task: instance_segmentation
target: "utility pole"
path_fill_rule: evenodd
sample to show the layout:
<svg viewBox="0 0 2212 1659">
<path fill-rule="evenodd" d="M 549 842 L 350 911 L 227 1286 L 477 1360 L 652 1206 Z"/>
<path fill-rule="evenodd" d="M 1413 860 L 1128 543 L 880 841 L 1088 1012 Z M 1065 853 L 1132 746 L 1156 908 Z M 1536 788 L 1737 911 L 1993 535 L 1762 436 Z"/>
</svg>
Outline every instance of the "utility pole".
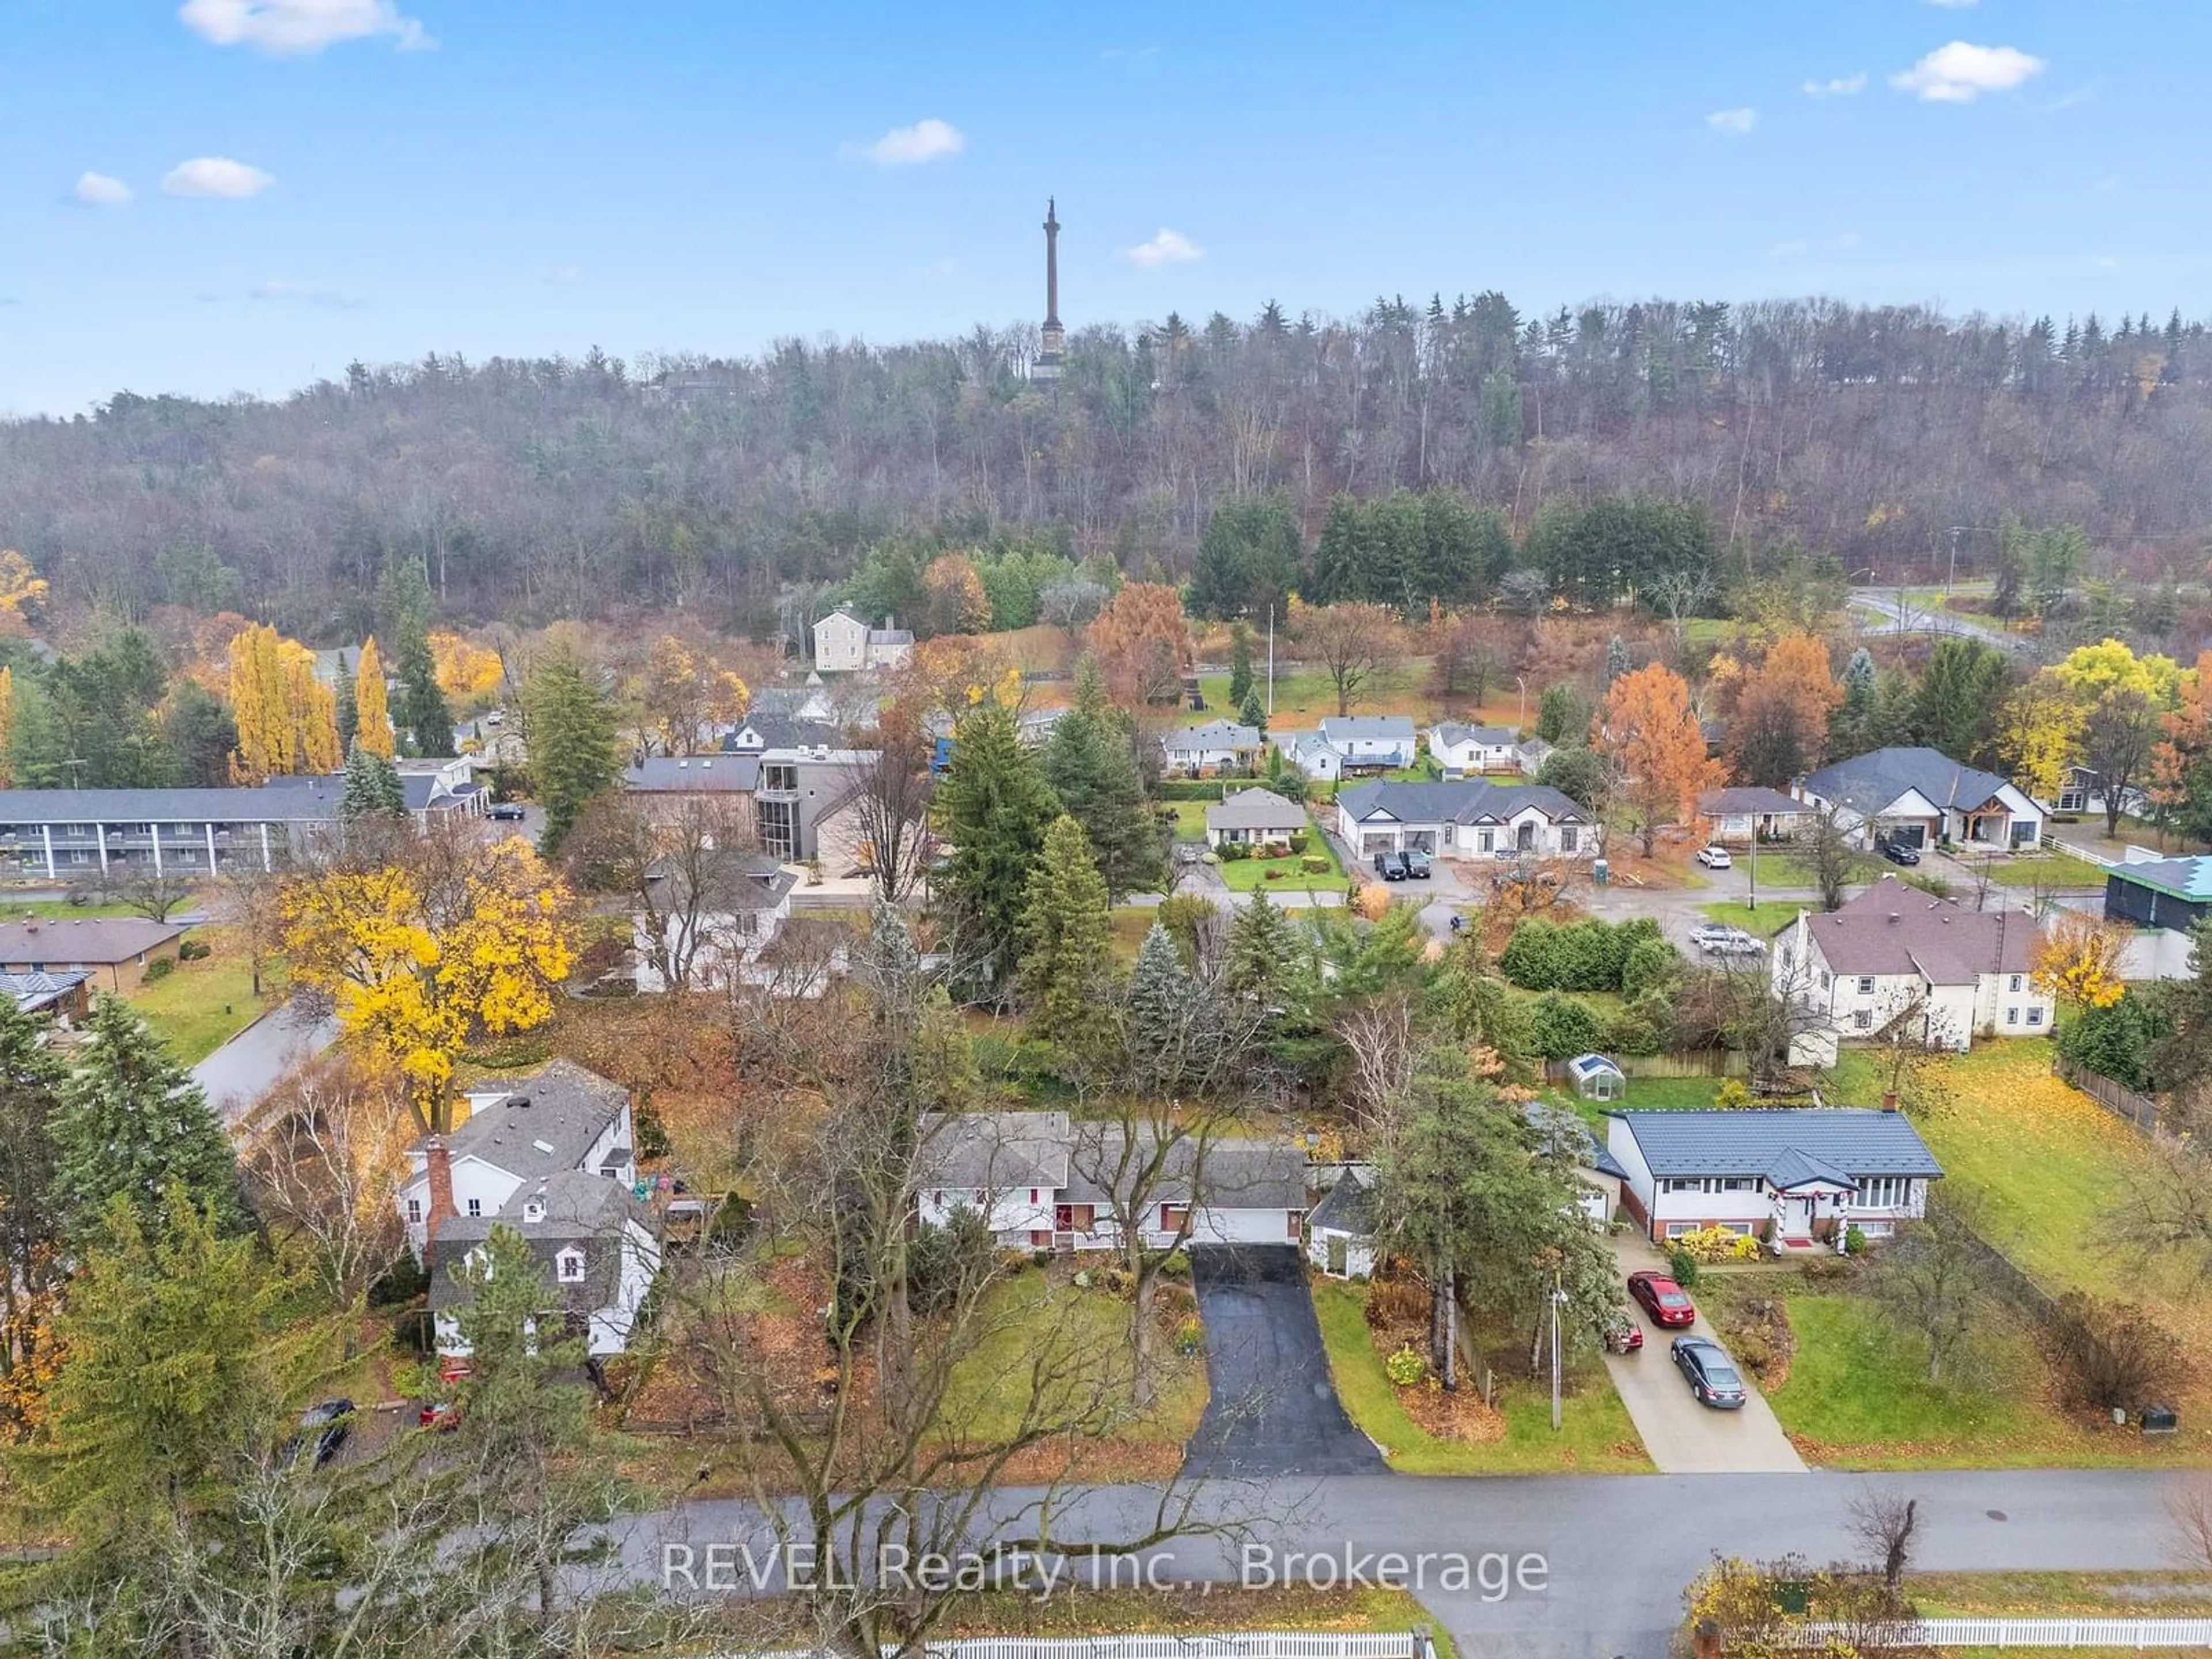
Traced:
<svg viewBox="0 0 2212 1659">
<path fill-rule="evenodd" d="M 1271 602 L 1268 611 L 1268 632 L 1267 680 L 1267 711 L 1272 726 L 1274 711 L 1273 702 L 1274 660 L 1274 606 Z"/>
<path fill-rule="evenodd" d="M 1550 1297 L 1551 1338 L 1551 1425 L 1555 1432 L 1561 1427 L 1561 1398 L 1560 1310 L 1567 1300 L 1555 1269 L 1555 1287 Z"/>
</svg>

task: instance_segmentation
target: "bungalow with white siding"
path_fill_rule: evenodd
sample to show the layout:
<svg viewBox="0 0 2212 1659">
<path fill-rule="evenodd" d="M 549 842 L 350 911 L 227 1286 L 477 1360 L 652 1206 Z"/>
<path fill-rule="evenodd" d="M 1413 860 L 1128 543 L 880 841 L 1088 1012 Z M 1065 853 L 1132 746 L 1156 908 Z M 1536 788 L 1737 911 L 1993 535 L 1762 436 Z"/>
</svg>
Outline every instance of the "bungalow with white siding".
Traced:
<svg viewBox="0 0 2212 1659">
<path fill-rule="evenodd" d="M 1776 1109 L 1616 1110 L 1607 1113 L 1607 1148 L 1624 1172 L 1621 1202 L 1639 1229 L 1655 1243 L 1713 1227 L 1765 1238 L 1776 1249 L 1809 1249 L 1820 1243 L 1840 1249 L 1850 1227 L 1869 1238 L 1887 1237 L 1902 1222 L 1924 1215 L 1929 1186 L 1944 1172 L 1908 1121 L 1899 1112 L 1842 1107 Z"/>
<path fill-rule="evenodd" d="M 1522 769 L 1518 733 L 1514 728 L 1495 726 L 1477 726 L 1446 721 L 1431 727 L 1426 738 L 1428 751 L 1449 777 L 1497 772 L 1520 772 Z"/>
<path fill-rule="evenodd" d="M 1344 775 L 1345 757 L 1316 731 L 1283 731 L 1275 734 L 1276 744 L 1286 761 L 1310 780 L 1320 782 L 1335 782 Z"/>
<path fill-rule="evenodd" d="M 1264 788 L 1252 787 L 1231 794 L 1224 801 L 1206 805 L 1205 815 L 1206 842 L 1216 848 L 1226 842 L 1252 845 L 1287 843 L 1291 836 L 1306 831 L 1310 824 L 1304 807 Z"/>
<path fill-rule="evenodd" d="M 1307 1254 L 1310 1265 L 1330 1278 L 1364 1280 L 1372 1275 L 1378 1252 L 1376 1236 L 1378 1215 L 1373 1187 L 1375 1174 L 1371 1165 L 1347 1164 L 1308 1217 Z"/>
<path fill-rule="evenodd" d="M 1231 721 L 1218 720 L 1166 732 L 1161 739 L 1164 761 L 1169 771 L 1195 776 L 1226 771 L 1249 771 L 1264 749 L 1264 738 L 1256 728 Z"/>
<path fill-rule="evenodd" d="M 1371 782 L 1340 791 L 1335 800 L 1338 835 L 1363 860 L 1376 852 L 1419 850 L 1456 858 L 1594 858 L 1598 848 L 1592 820 L 1584 809 L 1557 788 L 1534 784 L 1498 784 L 1477 778 L 1448 782 L 1416 783 Z"/>
<path fill-rule="evenodd" d="M 1786 840 L 1795 836 L 1814 814 L 1804 802 L 1774 789 L 1759 787 L 1738 787 L 1708 791 L 1698 797 L 1698 811 L 1711 841 L 1725 844 L 1747 846 Z"/>
<path fill-rule="evenodd" d="M 1115 1198 L 1146 1205 L 1140 1223 L 1147 1245 L 1239 1243 L 1297 1244 L 1305 1222 L 1305 1154 L 1291 1143 L 1239 1138 L 1186 1138 L 1168 1146 L 1152 1179 L 1151 1142 L 1129 1143 L 1119 1125 L 1073 1121 L 1063 1112 L 964 1113 L 927 1121 L 925 1182 L 917 1199 L 917 1215 L 924 1224 L 943 1225 L 964 1208 L 981 1214 L 998 1242 L 1007 1247 L 1070 1250 L 1111 1250 L 1121 1243 Z"/>
<path fill-rule="evenodd" d="M 1413 721 L 1409 717 L 1391 715 L 1339 715 L 1322 718 L 1316 726 L 1321 738 L 1344 757 L 1344 769 L 1352 773 L 1388 770 L 1413 766 L 1419 753 L 1418 736 Z"/>
<path fill-rule="evenodd" d="M 1930 747 L 1893 747 L 1875 750 L 1815 771 L 1797 782 L 1792 792 L 1801 802 L 1818 811 L 1833 811 L 1840 828 L 1866 846 L 1882 842 L 1921 848 L 1956 843 L 1972 850 L 2033 851 L 2040 842 L 2045 815 L 2044 809 L 2006 779 L 1955 761 Z"/>
</svg>

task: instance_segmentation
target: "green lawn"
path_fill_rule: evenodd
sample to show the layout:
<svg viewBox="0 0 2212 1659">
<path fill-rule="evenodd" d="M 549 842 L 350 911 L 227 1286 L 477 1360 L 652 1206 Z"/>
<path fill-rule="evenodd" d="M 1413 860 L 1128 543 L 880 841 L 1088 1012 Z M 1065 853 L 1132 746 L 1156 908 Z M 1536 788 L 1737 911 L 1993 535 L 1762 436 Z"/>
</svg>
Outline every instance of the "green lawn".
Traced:
<svg viewBox="0 0 2212 1659">
<path fill-rule="evenodd" d="M 945 1419 L 980 1439 L 1002 1438 L 1018 1431 L 1033 1399 L 1040 1334 L 1050 1332 L 1054 1352 L 1088 1357 L 1071 1369 L 1054 1359 L 1044 1366 L 1054 1376 L 1053 1413 L 1084 1412 L 1095 1393 L 1127 1388 L 1128 1302 L 1102 1289 L 1079 1290 L 1062 1278 L 1032 1270 L 1005 1280 L 990 1293 L 987 1335 L 956 1367 L 949 1384 Z M 1178 1356 L 1164 1333 L 1154 1352 L 1162 1368 L 1156 1400 L 1142 1419 L 1125 1425 L 1116 1439 L 1182 1446 L 1194 1431 L 1208 1396 L 1203 1358 Z"/>
<path fill-rule="evenodd" d="M 1364 1319 L 1365 1285 L 1317 1279 L 1313 1285 L 1314 1303 L 1339 1395 L 1356 1425 L 1383 1448 L 1391 1468 L 1407 1474 L 1522 1474 L 1574 1470 L 1583 1472 L 1648 1472 L 1651 1468 L 1625 1409 L 1600 1364 L 1591 1360 L 1576 1376 L 1577 1390 L 1565 1401 L 1559 1431 L 1550 1429 L 1548 1393 L 1518 1377 L 1503 1382 L 1498 1404 L 1505 1425 L 1503 1439 L 1469 1445 L 1436 1438 L 1418 1426 L 1399 1404 L 1398 1391 L 1385 1375 Z"/>
<path fill-rule="evenodd" d="M 1990 879 L 1996 884 L 2009 887 L 2024 887 L 2103 889 L 2106 874 L 2104 867 L 2063 853 L 2048 851 L 2033 855 L 1996 857 L 1987 860 Z M 1978 858 L 1963 860 L 1970 870 L 1979 871 L 1983 862 Z"/>
<path fill-rule="evenodd" d="M 1334 683 L 1324 670 L 1314 669 L 1276 673 L 1271 726 L 1301 730 L 1339 712 Z M 1361 714 L 1402 714 L 1422 719 L 1430 712 L 1431 701 L 1421 692 L 1429 668 L 1426 659 L 1409 658 L 1400 662 L 1396 673 L 1386 680 L 1373 681 L 1356 701 L 1351 713 Z M 1229 675 L 1223 673 L 1200 676 L 1200 687 L 1207 708 L 1202 711 L 1182 710 L 1178 720 L 1186 727 L 1219 719 L 1236 720 L 1239 712 L 1228 697 Z M 1255 664 L 1254 678 L 1264 708 L 1267 699 L 1265 659 Z"/>
<path fill-rule="evenodd" d="M 1224 884 L 1233 891 L 1248 892 L 1264 888 L 1270 891 L 1300 890 L 1340 891 L 1346 878 L 1332 843 L 1316 829 L 1309 831 L 1307 854 L 1273 860 L 1249 859 L 1224 860 L 1217 866 Z M 1325 857 L 1329 866 L 1326 872 L 1310 873 L 1302 867 L 1304 857 Z M 1270 872 L 1282 872 L 1271 879 Z"/>
<path fill-rule="evenodd" d="M 1759 888 L 1815 890 L 1820 885 L 1811 862 L 1795 851 L 1760 849 L 1757 858 L 1757 879 Z M 1871 856 L 1856 854 L 1849 860 L 1846 882 L 1855 885 L 1872 879 L 1881 866 Z M 1748 872 L 1751 860 L 1748 852 L 1734 852 L 1735 868 Z"/>
<path fill-rule="evenodd" d="M 1795 902 L 1783 902 L 1770 900 L 1755 908 L 1737 900 L 1707 902 L 1698 907 L 1701 914 L 1719 925 L 1736 927 L 1760 938 L 1769 938 L 1796 919 L 1800 905 Z"/>
<path fill-rule="evenodd" d="M 1172 811 L 1174 818 L 1174 836 L 1176 842 L 1202 843 L 1206 837 L 1206 813 L 1210 803 L 1200 801 L 1178 801 L 1161 803 L 1162 807 Z"/>
<path fill-rule="evenodd" d="M 74 905 L 64 900 L 0 900 L 0 922 L 20 921 L 134 916 L 143 914 L 126 903 L 118 902 Z M 198 908 L 189 904 L 183 908 L 188 911 Z"/>
<path fill-rule="evenodd" d="M 203 961 L 179 962 L 169 975 L 149 984 L 131 984 L 131 975 L 142 970 L 125 969 L 124 995 L 154 1032 L 167 1042 L 174 1059 L 193 1066 L 260 1015 L 264 1004 L 253 997 L 246 963 L 220 950 Z M 264 988 L 271 988 L 273 976 L 264 971 Z"/>
</svg>

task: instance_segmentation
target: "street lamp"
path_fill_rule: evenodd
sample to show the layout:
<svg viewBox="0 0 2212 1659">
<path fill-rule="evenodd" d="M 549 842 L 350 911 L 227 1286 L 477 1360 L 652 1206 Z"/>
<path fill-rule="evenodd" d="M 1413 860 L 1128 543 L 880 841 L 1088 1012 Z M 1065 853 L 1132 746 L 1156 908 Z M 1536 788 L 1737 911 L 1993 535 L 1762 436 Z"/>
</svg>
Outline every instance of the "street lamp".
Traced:
<svg viewBox="0 0 2212 1659">
<path fill-rule="evenodd" d="M 1551 1327 L 1551 1423 L 1553 1431 L 1558 1431 L 1561 1425 L 1561 1310 L 1568 1299 L 1555 1273 L 1555 1287 L 1549 1298 Z"/>
</svg>

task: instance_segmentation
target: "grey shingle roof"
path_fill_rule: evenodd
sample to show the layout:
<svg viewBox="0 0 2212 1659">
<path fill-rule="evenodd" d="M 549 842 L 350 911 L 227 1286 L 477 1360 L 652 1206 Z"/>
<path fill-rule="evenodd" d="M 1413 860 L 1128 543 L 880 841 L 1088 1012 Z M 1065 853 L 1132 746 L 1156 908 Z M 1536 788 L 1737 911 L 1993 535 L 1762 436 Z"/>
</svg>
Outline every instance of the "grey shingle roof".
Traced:
<svg viewBox="0 0 2212 1659">
<path fill-rule="evenodd" d="M 430 1251 L 430 1309 L 439 1311 L 467 1301 L 470 1291 L 457 1281 L 453 1268 L 499 1224 L 514 1229 L 530 1243 L 544 1282 L 556 1293 L 552 1304 L 581 1314 L 612 1305 L 616 1300 L 628 1222 L 634 1219 L 650 1229 L 650 1213 L 623 1183 L 592 1174 L 570 1170 L 521 1184 L 495 1217 L 453 1216 L 441 1223 Z M 563 1249 L 581 1249 L 585 1260 L 582 1280 L 559 1280 L 555 1261 Z M 544 1203 L 542 1219 L 525 1219 L 533 1201 Z"/>
<path fill-rule="evenodd" d="M 1317 724 L 1325 738 L 1339 745 L 1352 740 L 1413 742 L 1416 734 L 1414 723 L 1410 717 L 1389 715 L 1336 715 L 1323 717 Z"/>
<path fill-rule="evenodd" d="M 0 824 L 75 822 L 128 823 L 136 822 L 242 823 L 320 822 L 338 818 L 343 794 L 343 777 L 313 777 L 252 788 L 39 789 L 0 791 Z"/>
<path fill-rule="evenodd" d="M 922 1158 L 928 1182 L 939 1188 L 1003 1192 L 1021 1187 L 1058 1188 L 1066 1185 L 1073 1132 L 1066 1112 L 967 1113 L 951 1117 L 933 1116 L 924 1125 L 927 1143 Z"/>
<path fill-rule="evenodd" d="M 1455 745 L 1466 742 L 1473 742 L 1486 747 L 1511 746 L 1516 743 L 1517 734 L 1515 729 L 1503 726 L 1468 725 L 1457 722 L 1443 722 L 1432 728 L 1433 735 L 1445 745 Z"/>
<path fill-rule="evenodd" d="M 1309 1215 L 1309 1225 L 1316 1231 L 1334 1231 L 1358 1237 L 1371 1237 L 1377 1224 L 1377 1211 L 1373 1191 L 1357 1169 L 1346 1167 Z"/>
<path fill-rule="evenodd" d="M 1358 820 L 1379 807 L 1401 822 L 1474 823 L 1503 821 L 1528 806 L 1534 806 L 1554 822 L 1587 823 L 1586 811 L 1558 788 L 1535 784 L 1502 784 L 1476 778 L 1453 781 L 1415 783 L 1381 781 L 1361 785 L 1340 793 L 1337 801 Z"/>
<path fill-rule="evenodd" d="M 1303 826 L 1307 820 L 1304 808 L 1261 787 L 1240 791 L 1206 808 L 1205 819 L 1208 830 L 1261 830 Z"/>
<path fill-rule="evenodd" d="M 648 757 L 624 769 L 623 788 L 637 793 L 749 793 L 757 786 L 759 763 L 757 756 L 739 754 L 684 757 Z"/>
<path fill-rule="evenodd" d="M 1808 917 L 1808 933 L 1832 973 L 1890 975 L 1921 973 L 1936 984 L 1964 984 L 1985 973 L 2031 972 L 2040 929 L 2031 914 L 2000 908 L 1984 911 L 1967 910 L 1956 900 L 1936 897 L 1886 874 L 1837 910 Z"/>
<path fill-rule="evenodd" d="M 1306 1159 L 1303 1148 L 1284 1142 L 1222 1138 L 1202 1144 L 1195 1138 L 1185 1138 L 1168 1146 L 1150 1201 L 1156 1203 L 1193 1202 L 1193 1171 L 1196 1171 L 1197 1202 L 1219 1208 L 1304 1208 Z M 1149 1164 L 1149 1155 L 1140 1149 L 1124 1158 L 1127 1140 L 1117 1126 L 1087 1122 L 1075 1127 L 1065 1196 L 1070 1202 L 1105 1204 Z M 1155 1144 L 1142 1138 L 1139 1149 Z"/>
<path fill-rule="evenodd" d="M 773 911 L 796 884 L 798 876 L 769 854 L 755 854 L 717 860 L 699 873 L 701 887 L 711 889 L 702 896 L 704 907 L 715 911 Z M 691 878 L 682 860 L 665 859 L 657 861 L 647 872 L 649 882 L 672 884 L 656 902 L 664 915 L 687 910 L 685 887 Z"/>
<path fill-rule="evenodd" d="M 26 921 L 0 924 L 0 963 L 86 963 L 106 965 L 128 962 L 142 952 L 165 945 L 186 930 L 177 923 L 158 923 L 141 918 L 110 917 Z"/>
<path fill-rule="evenodd" d="M 1169 751 L 1224 749 L 1258 749 L 1263 742 L 1256 728 L 1227 720 L 1214 720 L 1167 733 L 1162 742 Z"/>
<path fill-rule="evenodd" d="M 2005 778 L 1958 763 L 1932 747 L 1887 747 L 1843 761 L 1808 775 L 1803 781 L 1807 791 L 1869 817 L 1881 811 L 1908 791 L 1917 791 L 1940 809 L 1980 807 L 2007 786 Z"/>
<path fill-rule="evenodd" d="M 509 1091 L 500 1102 L 482 1107 L 446 1139 L 455 1161 L 472 1155 L 528 1182 L 538 1178 L 575 1170 L 600 1136 L 620 1115 L 628 1099 L 623 1087 L 566 1060 L 556 1060 L 526 1075 L 501 1080 Z"/>
<path fill-rule="evenodd" d="M 1806 1108 L 1795 1109 L 1614 1110 L 1607 1115 L 1626 1122 L 1654 1176 L 1766 1176 L 1789 1153 L 1833 1167 L 1856 1180 L 1881 1176 L 1941 1177 L 1943 1171 L 1911 1124 L 1900 1113 L 1850 1108 Z"/>
<path fill-rule="evenodd" d="M 1761 787 L 1735 787 L 1708 791 L 1698 796 L 1698 811 L 1708 816 L 1751 814 L 1803 815 L 1811 810 L 1805 803 L 1776 790 Z"/>
</svg>

